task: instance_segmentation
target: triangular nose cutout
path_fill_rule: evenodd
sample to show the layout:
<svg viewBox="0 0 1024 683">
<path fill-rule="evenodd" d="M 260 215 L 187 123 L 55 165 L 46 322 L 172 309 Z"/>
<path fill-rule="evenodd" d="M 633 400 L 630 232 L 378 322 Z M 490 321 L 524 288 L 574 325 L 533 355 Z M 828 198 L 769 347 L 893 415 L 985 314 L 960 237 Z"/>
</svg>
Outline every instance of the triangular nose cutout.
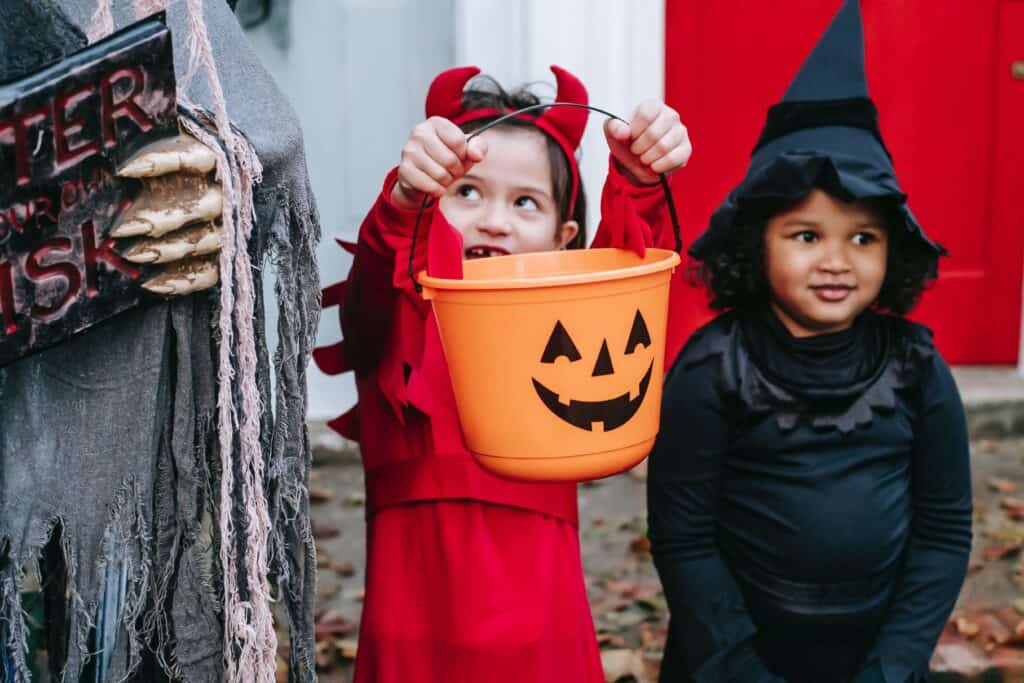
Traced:
<svg viewBox="0 0 1024 683">
<path fill-rule="evenodd" d="M 592 375 L 593 377 L 614 374 L 614 370 L 608 348 L 607 341 L 604 339 Z"/>
</svg>

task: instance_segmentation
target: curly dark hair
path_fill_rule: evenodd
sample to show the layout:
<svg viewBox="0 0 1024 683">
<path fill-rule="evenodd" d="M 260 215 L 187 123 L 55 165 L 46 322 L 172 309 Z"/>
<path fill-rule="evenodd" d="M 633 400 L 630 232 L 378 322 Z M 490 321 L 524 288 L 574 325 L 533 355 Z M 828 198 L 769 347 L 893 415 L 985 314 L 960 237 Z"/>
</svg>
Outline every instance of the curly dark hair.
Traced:
<svg viewBox="0 0 1024 683">
<path fill-rule="evenodd" d="M 546 142 L 552 179 L 552 192 L 562 220 L 573 220 L 580 226 L 577 235 L 565 246 L 569 249 L 585 248 L 587 242 L 586 231 L 586 199 L 581 179 L 575 204 L 570 210 L 572 179 L 570 163 L 560 146 L 549 136 L 524 119 L 512 118 L 497 126 L 541 131 Z M 506 91 L 493 77 L 482 75 L 474 78 L 463 94 L 463 104 L 466 109 L 495 109 L 505 113 L 541 103 L 541 99 L 525 85 L 513 91 Z M 460 127 L 468 133 L 479 129 L 499 117 L 494 116 L 478 119 L 465 123 Z"/>
<path fill-rule="evenodd" d="M 711 297 L 710 305 L 717 310 L 743 309 L 759 305 L 768 300 L 770 291 L 766 274 L 764 230 L 770 217 L 787 209 L 794 204 L 790 204 L 741 215 L 731 237 L 711 251 L 697 267 L 695 275 L 707 288 Z M 890 202 L 876 202 L 875 207 L 882 213 L 889 240 L 887 270 L 881 289 L 873 307 L 877 311 L 903 316 L 915 307 L 925 289 L 937 278 L 937 253 L 908 232 L 902 212 Z"/>
</svg>

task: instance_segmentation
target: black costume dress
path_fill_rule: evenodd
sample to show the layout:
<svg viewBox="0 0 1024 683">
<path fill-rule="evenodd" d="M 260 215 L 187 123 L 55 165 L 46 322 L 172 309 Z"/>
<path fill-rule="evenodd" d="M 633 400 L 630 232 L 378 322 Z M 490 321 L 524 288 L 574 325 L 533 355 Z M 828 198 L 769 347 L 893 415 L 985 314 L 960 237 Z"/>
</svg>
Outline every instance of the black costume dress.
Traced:
<svg viewBox="0 0 1024 683">
<path fill-rule="evenodd" d="M 649 531 L 654 557 L 672 613 L 661 683 L 785 680 L 789 683 L 838 683 L 857 678 L 895 683 L 924 680 L 932 650 L 951 611 L 964 578 L 971 541 L 972 506 L 965 416 L 957 389 L 926 328 L 898 318 L 866 312 L 846 331 L 807 338 L 793 338 L 768 306 L 744 315 L 725 313 L 698 331 L 681 353 L 666 379 L 661 430 L 649 460 Z"/>
</svg>

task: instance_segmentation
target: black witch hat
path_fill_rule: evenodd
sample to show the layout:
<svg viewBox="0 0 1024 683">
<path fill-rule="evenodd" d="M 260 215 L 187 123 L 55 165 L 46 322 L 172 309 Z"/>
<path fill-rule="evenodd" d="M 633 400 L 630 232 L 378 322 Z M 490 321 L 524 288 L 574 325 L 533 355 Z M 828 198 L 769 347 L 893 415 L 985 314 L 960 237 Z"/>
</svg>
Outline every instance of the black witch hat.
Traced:
<svg viewBox="0 0 1024 683">
<path fill-rule="evenodd" d="M 864 65 L 864 42 L 859 0 L 846 0 L 790 85 L 781 102 L 769 108 L 766 124 L 753 150 L 747 175 L 711 216 L 710 225 L 688 250 L 699 261 L 728 247 L 738 226 L 750 215 L 762 215 L 773 208 L 799 201 L 816 186 L 845 201 L 873 198 L 892 203 L 917 245 L 937 255 L 945 255 L 945 249 L 927 237 L 906 204 L 906 195 L 899 186 L 890 155 L 882 139 L 875 106 L 869 97 Z"/>
</svg>

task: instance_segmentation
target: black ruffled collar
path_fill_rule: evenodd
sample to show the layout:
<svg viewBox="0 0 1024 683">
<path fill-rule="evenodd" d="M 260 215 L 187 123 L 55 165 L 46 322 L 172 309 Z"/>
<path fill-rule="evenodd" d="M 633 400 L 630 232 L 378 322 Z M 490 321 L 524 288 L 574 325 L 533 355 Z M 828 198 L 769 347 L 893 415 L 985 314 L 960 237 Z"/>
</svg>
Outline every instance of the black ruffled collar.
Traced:
<svg viewBox="0 0 1024 683">
<path fill-rule="evenodd" d="M 752 415 L 774 412 L 780 429 L 788 432 L 802 422 L 816 429 L 836 429 L 844 434 L 869 424 L 875 411 L 891 411 L 897 405 L 897 392 L 915 384 L 925 363 L 934 353 L 930 330 L 900 318 L 869 312 L 862 314 L 851 328 L 841 332 L 806 338 L 794 338 L 768 307 L 741 315 L 731 312 L 721 316 L 694 335 L 680 358 L 688 367 L 715 356 L 721 361 L 720 391 Z"/>
</svg>

